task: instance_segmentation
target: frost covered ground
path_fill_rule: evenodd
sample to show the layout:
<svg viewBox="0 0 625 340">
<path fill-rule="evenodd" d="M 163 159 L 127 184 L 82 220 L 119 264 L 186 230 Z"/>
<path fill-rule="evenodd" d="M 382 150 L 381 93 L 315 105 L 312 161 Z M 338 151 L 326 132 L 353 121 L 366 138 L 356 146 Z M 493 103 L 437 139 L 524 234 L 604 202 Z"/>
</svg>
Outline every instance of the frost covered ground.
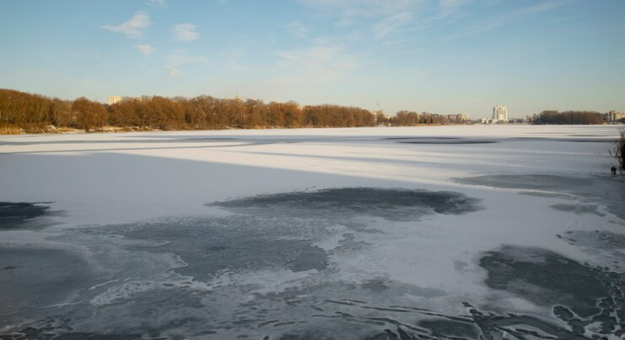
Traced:
<svg viewBox="0 0 625 340">
<path fill-rule="evenodd" d="M 617 127 L 464 126 L 448 127 L 190 132 L 120 134 L 0 136 L 0 339 L 355 339 L 581 339 L 599 337 L 622 339 L 625 329 L 625 181 L 609 175 L 609 143 L 617 137 Z"/>
</svg>

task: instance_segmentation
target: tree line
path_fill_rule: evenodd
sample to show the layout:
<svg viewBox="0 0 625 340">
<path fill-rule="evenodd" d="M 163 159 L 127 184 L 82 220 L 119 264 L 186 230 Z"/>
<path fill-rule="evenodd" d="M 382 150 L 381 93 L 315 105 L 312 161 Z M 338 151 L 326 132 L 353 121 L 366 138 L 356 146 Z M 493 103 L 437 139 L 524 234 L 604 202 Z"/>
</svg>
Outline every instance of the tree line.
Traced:
<svg viewBox="0 0 625 340">
<path fill-rule="evenodd" d="M 0 131 L 22 130 L 33 133 L 47 131 L 47 127 L 82 129 L 88 132 L 101 130 L 106 127 L 170 130 L 193 130 L 237 128 L 242 129 L 321 127 L 364 127 L 376 125 L 376 116 L 371 112 L 362 108 L 324 104 L 326 105 L 301 106 L 292 101 L 284 103 L 274 102 L 266 103 L 261 100 L 223 99 L 206 96 L 200 96 L 192 98 L 179 97 L 169 98 L 157 96 L 128 99 L 109 106 L 103 105 L 83 97 L 70 101 L 11 90 L 0 90 Z"/>
<path fill-rule="evenodd" d="M 567 111 L 561 112 L 554 110 L 545 110 L 531 119 L 531 124 L 544 125 L 590 125 L 603 124 L 605 123 L 605 119 L 604 115 L 598 112 L 590 111 Z"/>
<path fill-rule="evenodd" d="M 459 124 L 466 122 L 454 119 L 450 119 L 446 116 L 438 114 L 434 114 L 426 112 L 419 113 L 412 111 L 403 110 L 398 112 L 394 117 L 390 117 L 387 121 L 389 125 L 396 126 L 407 126 L 430 125 L 436 125 Z"/>
</svg>

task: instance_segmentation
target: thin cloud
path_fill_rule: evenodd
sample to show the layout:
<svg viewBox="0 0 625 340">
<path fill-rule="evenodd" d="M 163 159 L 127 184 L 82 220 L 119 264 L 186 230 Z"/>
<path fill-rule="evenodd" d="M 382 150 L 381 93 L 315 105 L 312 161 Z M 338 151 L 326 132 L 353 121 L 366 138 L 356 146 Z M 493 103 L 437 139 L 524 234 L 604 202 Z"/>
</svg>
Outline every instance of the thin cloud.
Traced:
<svg viewBox="0 0 625 340">
<path fill-rule="evenodd" d="M 201 36 L 200 33 L 196 32 L 197 27 L 198 26 L 186 23 L 178 24 L 173 26 L 171 31 L 174 35 L 174 37 L 177 41 L 188 42 L 195 41 Z"/>
<path fill-rule="evenodd" d="M 441 17 L 443 19 L 448 17 L 458 15 L 462 15 L 462 7 L 471 2 L 471 0 L 440 0 L 439 5 Z"/>
<path fill-rule="evenodd" d="M 132 38 L 134 39 L 141 38 L 147 28 L 151 25 L 150 18 L 148 14 L 144 12 L 136 12 L 131 19 L 124 23 L 118 26 L 114 26 L 108 25 L 102 26 L 103 29 L 113 32 L 118 33 L 122 33 L 128 38 Z"/>
<path fill-rule="evenodd" d="M 572 1 L 568 0 L 570 1 L 549 1 L 536 5 L 525 8 L 520 11 L 525 14 L 538 13 L 548 11 L 568 4 L 572 2 Z"/>
<path fill-rule="evenodd" d="M 253 85 L 248 82 L 236 85 L 237 92 L 242 90 L 262 96 L 275 98 L 276 94 L 285 98 L 297 94 L 300 99 L 302 94 L 315 97 L 315 93 L 328 86 L 335 86 L 339 83 L 348 81 L 353 78 L 349 75 L 360 68 L 359 55 L 351 54 L 347 48 L 339 44 L 316 42 L 312 42 L 309 46 L 297 49 L 284 50 L 274 53 L 276 59 L 274 64 L 257 74 L 258 78 Z M 257 72 L 257 68 L 251 65 L 248 72 Z"/>
<path fill-rule="evenodd" d="M 151 46 L 147 45 L 135 45 L 134 47 L 136 48 L 138 52 L 146 56 L 149 56 L 154 50 Z"/>
<path fill-rule="evenodd" d="M 413 15 L 430 12 L 434 9 L 441 13 L 433 21 L 440 21 L 452 15 L 456 15 L 460 10 L 462 6 L 474 0 L 290 0 L 308 7 L 326 16 L 338 18 L 335 24 L 338 27 L 347 27 L 372 21 L 377 22 L 378 27 L 374 27 L 379 38 L 391 32 L 394 24 L 388 19 L 396 17 L 403 20 L 408 12 Z M 420 23 L 426 23 L 421 18 Z M 404 23 L 399 23 L 399 27 Z"/>
<path fill-rule="evenodd" d="M 278 69 L 278 74 L 288 74 L 297 79 L 308 82 L 313 81 L 325 80 L 334 78 L 348 71 L 359 67 L 359 61 L 353 56 L 345 53 L 341 46 L 333 45 L 315 45 L 315 46 L 299 49 L 279 52 L 276 54 L 279 58 Z"/>
<path fill-rule="evenodd" d="M 305 6 L 327 13 L 337 14 L 343 17 L 344 20 L 348 20 L 351 18 L 373 18 L 383 16 L 388 16 L 408 10 L 413 10 L 421 6 L 429 4 L 429 0 L 340 0 L 292 0 Z"/>
<path fill-rule="evenodd" d="M 543 24 L 538 25 L 537 27 L 546 26 L 560 23 L 568 21 L 575 20 L 581 18 L 581 16 L 569 16 L 571 17 L 566 17 L 553 19 L 543 23 Z"/>
<path fill-rule="evenodd" d="M 183 67 L 183 69 L 185 65 L 207 66 L 209 62 L 208 58 L 201 56 L 194 56 L 190 54 L 187 50 L 182 49 L 171 52 L 166 58 L 167 64 L 166 69 L 169 76 L 173 78 L 181 77 L 181 72 L 179 67 Z"/>
<path fill-rule="evenodd" d="M 208 57 L 200 56 L 194 56 L 190 54 L 187 50 L 182 49 L 174 51 L 166 57 L 168 64 L 173 66 L 190 65 L 205 65 L 209 63 Z"/>
<path fill-rule="evenodd" d="M 464 5 L 468 3 L 470 1 L 468 0 L 441 0 L 439 4 L 440 7 L 445 10 L 454 9 Z"/>
<path fill-rule="evenodd" d="M 157 7 L 166 7 L 165 0 L 148 0 L 146 3 L 147 5 Z"/>
<path fill-rule="evenodd" d="M 341 9 L 358 7 L 377 8 L 405 8 L 420 4 L 428 1 L 426 0 L 383 0 L 385 1 L 377 0 L 293 0 L 296 2 L 314 8 L 320 8 L 324 9 L 333 8 L 337 8 Z"/>
<path fill-rule="evenodd" d="M 299 22 L 291 22 L 285 25 L 285 28 L 286 26 L 288 32 L 293 35 L 300 38 L 304 38 L 308 37 L 310 31 L 309 30 L 306 26 Z"/>
<path fill-rule="evenodd" d="M 166 68 L 167 74 L 172 78 L 176 78 L 180 76 L 180 71 L 174 67 L 169 65 L 167 65 Z"/>
<path fill-rule="evenodd" d="M 403 26 L 409 23 L 413 18 L 413 14 L 409 12 L 405 12 L 407 13 L 402 13 L 389 17 L 378 22 L 374 27 L 374 36 L 377 38 L 382 38 L 387 36 L 391 34 Z"/>
<path fill-rule="evenodd" d="M 442 41 L 443 43 L 447 43 L 451 41 L 469 37 L 476 34 L 486 31 L 494 29 L 502 25 L 501 23 L 497 22 L 495 23 L 489 23 L 482 26 L 479 26 L 471 28 L 459 34 L 454 35 L 443 38 Z"/>
<path fill-rule="evenodd" d="M 499 0 L 481 0 L 477 1 L 473 0 L 290 0 L 308 7 L 320 13 L 325 16 L 333 16 L 337 18 L 335 25 L 339 27 L 346 27 L 371 21 L 377 21 L 379 25 L 377 32 L 384 37 L 387 28 L 391 28 L 394 23 L 382 21 L 396 16 L 401 19 L 406 13 L 419 14 L 420 19 L 418 23 L 414 22 L 412 24 L 426 25 L 430 26 L 434 23 L 443 22 L 465 15 L 464 10 L 468 4 L 484 1 L 489 4 Z M 429 18 L 425 16 L 429 13 L 437 13 Z"/>
</svg>

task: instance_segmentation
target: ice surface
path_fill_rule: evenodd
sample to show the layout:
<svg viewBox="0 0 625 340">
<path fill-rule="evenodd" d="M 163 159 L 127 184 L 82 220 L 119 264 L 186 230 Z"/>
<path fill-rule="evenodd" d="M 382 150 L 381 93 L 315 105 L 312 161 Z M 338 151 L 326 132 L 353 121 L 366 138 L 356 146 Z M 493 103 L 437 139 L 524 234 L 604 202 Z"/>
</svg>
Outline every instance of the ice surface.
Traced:
<svg viewBox="0 0 625 340">
<path fill-rule="evenodd" d="M 70 135 L 6 136 L 0 138 L 0 256 L 0 339 L 8 339 L 390 339 L 586 339 L 594 336 L 617 340 L 624 336 L 625 181 L 609 175 L 609 145 L 618 135 L 616 127 L 463 126 L 459 127 L 230 131 Z"/>
<path fill-rule="evenodd" d="M 488 271 L 488 276 L 485 282 L 491 288 L 509 291 L 521 296 L 537 304 L 549 307 L 561 304 L 568 306 L 574 313 L 584 318 L 598 314 L 601 310 L 597 303 L 601 298 L 612 302 L 612 309 L 605 314 L 609 315 L 616 309 L 625 314 L 624 306 L 615 307 L 613 304 L 620 299 L 621 287 L 625 282 L 625 275 L 604 272 L 600 269 L 588 267 L 549 251 L 542 249 L 522 248 L 511 246 L 505 246 L 499 250 L 490 252 L 480 259 L 480 265 Z"/>
</svg>

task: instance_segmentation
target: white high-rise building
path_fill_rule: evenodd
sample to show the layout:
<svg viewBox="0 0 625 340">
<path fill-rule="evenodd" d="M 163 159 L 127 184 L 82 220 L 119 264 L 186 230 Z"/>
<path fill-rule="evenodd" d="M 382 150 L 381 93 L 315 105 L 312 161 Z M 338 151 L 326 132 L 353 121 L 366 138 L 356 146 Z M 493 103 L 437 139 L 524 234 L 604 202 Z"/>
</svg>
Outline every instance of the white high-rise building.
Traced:
<svg viewBox="0 0 625 340">
<path fill-rule="evenodd" d="M 506 106 L 501 105 L 497 105 L 493 108 L 493 112 L 492 117 L 493 122 L 508 122 L 508 112 Z"/>
<path fill-rule="evenodd" d="M 123 101 L 123 98 L 120 96 L 109 96 L 108 99 L 108 104 L 109 106 L 112 105 L 119 103 Z"/>
</svg>

